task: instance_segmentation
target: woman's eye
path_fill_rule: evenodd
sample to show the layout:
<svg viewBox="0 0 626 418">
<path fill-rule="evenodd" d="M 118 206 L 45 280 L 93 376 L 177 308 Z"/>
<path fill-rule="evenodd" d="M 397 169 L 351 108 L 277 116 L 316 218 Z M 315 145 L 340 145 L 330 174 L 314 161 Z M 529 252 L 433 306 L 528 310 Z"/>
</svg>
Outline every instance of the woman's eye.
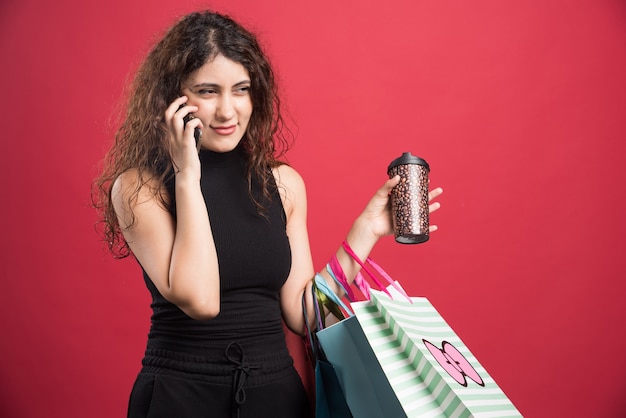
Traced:
<svg viewBox="0 0 626 418">
<path fill-rule="evenodd" d="M 197 92 L 202 95 L 215 94 L 217 93 L 217 91 L 213 89 L 202 89 Z"/>
<path fill-rule="evenodd" d="M 247 94 L 250 89 L 250 87 L 248 86 L 243 86 L 245 87 L 240 87 L 235 90 L 236 93 L 243 94 Z"/>
</svg>

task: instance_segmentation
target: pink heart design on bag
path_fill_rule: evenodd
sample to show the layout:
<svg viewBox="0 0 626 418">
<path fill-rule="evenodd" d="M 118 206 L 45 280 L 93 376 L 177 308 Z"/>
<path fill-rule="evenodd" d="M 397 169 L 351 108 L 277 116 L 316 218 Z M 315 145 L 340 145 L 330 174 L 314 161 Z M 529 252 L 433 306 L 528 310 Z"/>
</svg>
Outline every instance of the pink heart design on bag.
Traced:
<svg viewBox="0 0 626 418">
<path fill-rule="evenodd" d="M 450 343 L 443 340 L 441 349 L 437 347 L 428 341 L 424 339 L 422 340 L 430 352 L 437 361 L 455 381 L 463 386 L 467 387 L 467 382 L 466 377 L 468 377 L 479 385 L 484 387 L 485 385 L 483 380 L 464 356 Z"/>
</svg>

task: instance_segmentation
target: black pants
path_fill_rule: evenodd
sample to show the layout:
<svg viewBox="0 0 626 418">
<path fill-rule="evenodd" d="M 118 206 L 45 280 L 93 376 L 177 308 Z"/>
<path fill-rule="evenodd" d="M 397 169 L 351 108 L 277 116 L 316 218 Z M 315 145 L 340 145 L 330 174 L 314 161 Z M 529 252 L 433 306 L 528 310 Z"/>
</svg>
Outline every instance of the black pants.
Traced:
<svg viewBox="0 0 626 418">
<path fill-rule="evenodd" d="M 137 377 L 130 398 L 128 413 L 128 418 L 229 418 L 233 417 L 244 418 L 307 418 L 313 415 L 300 377 L 293 368 L 276 380 L 256 385 L 245 385 L 239 395 L 233 393 L 233 385 L 210 382 L 194 374 L 150 368 L 144 368 Z M 234 396 L 238 396 L 240 403 L 239 405 Z"/>
</svg>

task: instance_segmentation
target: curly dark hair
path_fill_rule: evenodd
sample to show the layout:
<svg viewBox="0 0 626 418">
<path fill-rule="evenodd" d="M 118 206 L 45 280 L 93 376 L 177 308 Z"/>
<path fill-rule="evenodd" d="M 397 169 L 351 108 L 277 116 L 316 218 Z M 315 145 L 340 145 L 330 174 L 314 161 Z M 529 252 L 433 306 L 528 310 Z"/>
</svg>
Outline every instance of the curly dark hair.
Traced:
<svg viewBox="0 0 626 418">
<path fill-rule="evenodd" d="M 124 258 L 132 253 L 124 238 L 111 199 L 111 189 L 118 176 L 130 169 L 136 169 L 140 180 L 134 194 L 128 197 L 129 202 L 136 200 L 140 189 L 151 179 L 156 178 L 161 185 L 173 179 L 174 172 L 166 137 L 166 129 L 163 117 L 165 110 L 181 93 L 182 83 L 196 70 L 219 55 L 241 64 L 248 72 L 251 81 L 250 92 L 253 110 L 246 132 L 241 142 L 248 158 L 248 179 L 254 175 L 261 181 L 264 198 L 270 198 L 271 168 L 281 164 L 279 160 L 290 146 L 285 134 L 289 132 L 286 128 L 280 110 L 280 102 L 273 70 L 256 37 L 228 16 L 210 11 L 189 13 L 171 27 L 149 53 L 138 69 L 128 92 L 126 110 L 115 136 L 113 145 L 104 158 L 102 174 L 93 182 L 92 201 L 101 218 L 98 223 L 109 250 L 117 258 Z M 167 198 L 154 190 L 164 207 L 171 208 Z M 251 196 L 260 212 L 264 211 L 264 206 Z"/>
</svg>

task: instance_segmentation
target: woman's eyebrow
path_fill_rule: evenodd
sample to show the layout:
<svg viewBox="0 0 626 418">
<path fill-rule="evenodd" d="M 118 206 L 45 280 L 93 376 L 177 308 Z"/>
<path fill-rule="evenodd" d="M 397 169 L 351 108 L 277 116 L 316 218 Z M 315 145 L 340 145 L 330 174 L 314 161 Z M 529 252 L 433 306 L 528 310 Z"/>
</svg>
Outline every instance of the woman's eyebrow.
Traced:
<svg viewBox="0 0 626 418">
<path fill-rule="evenodd" d="M 209 83 L 203 82 L 205 83 L 199 83 L 191 86 L 192 88 L 209 87 L 216 88 L 220 87 L 220 85 L 215 83 Z"/>
<path fill-rule="evenodd" d="M 192 86 L 190 87 L 195 88 L 205 87 L 214 88 L 218 88 L 222 87 L 216 83 L 214 83 L 202 82 L 204 83 L 199 83 Z M 245 85 L 250 84 L 250 80 L 242 80 L 232 86 L 234 87 L 238 87 L 242 85 Z"/>
</svg>

